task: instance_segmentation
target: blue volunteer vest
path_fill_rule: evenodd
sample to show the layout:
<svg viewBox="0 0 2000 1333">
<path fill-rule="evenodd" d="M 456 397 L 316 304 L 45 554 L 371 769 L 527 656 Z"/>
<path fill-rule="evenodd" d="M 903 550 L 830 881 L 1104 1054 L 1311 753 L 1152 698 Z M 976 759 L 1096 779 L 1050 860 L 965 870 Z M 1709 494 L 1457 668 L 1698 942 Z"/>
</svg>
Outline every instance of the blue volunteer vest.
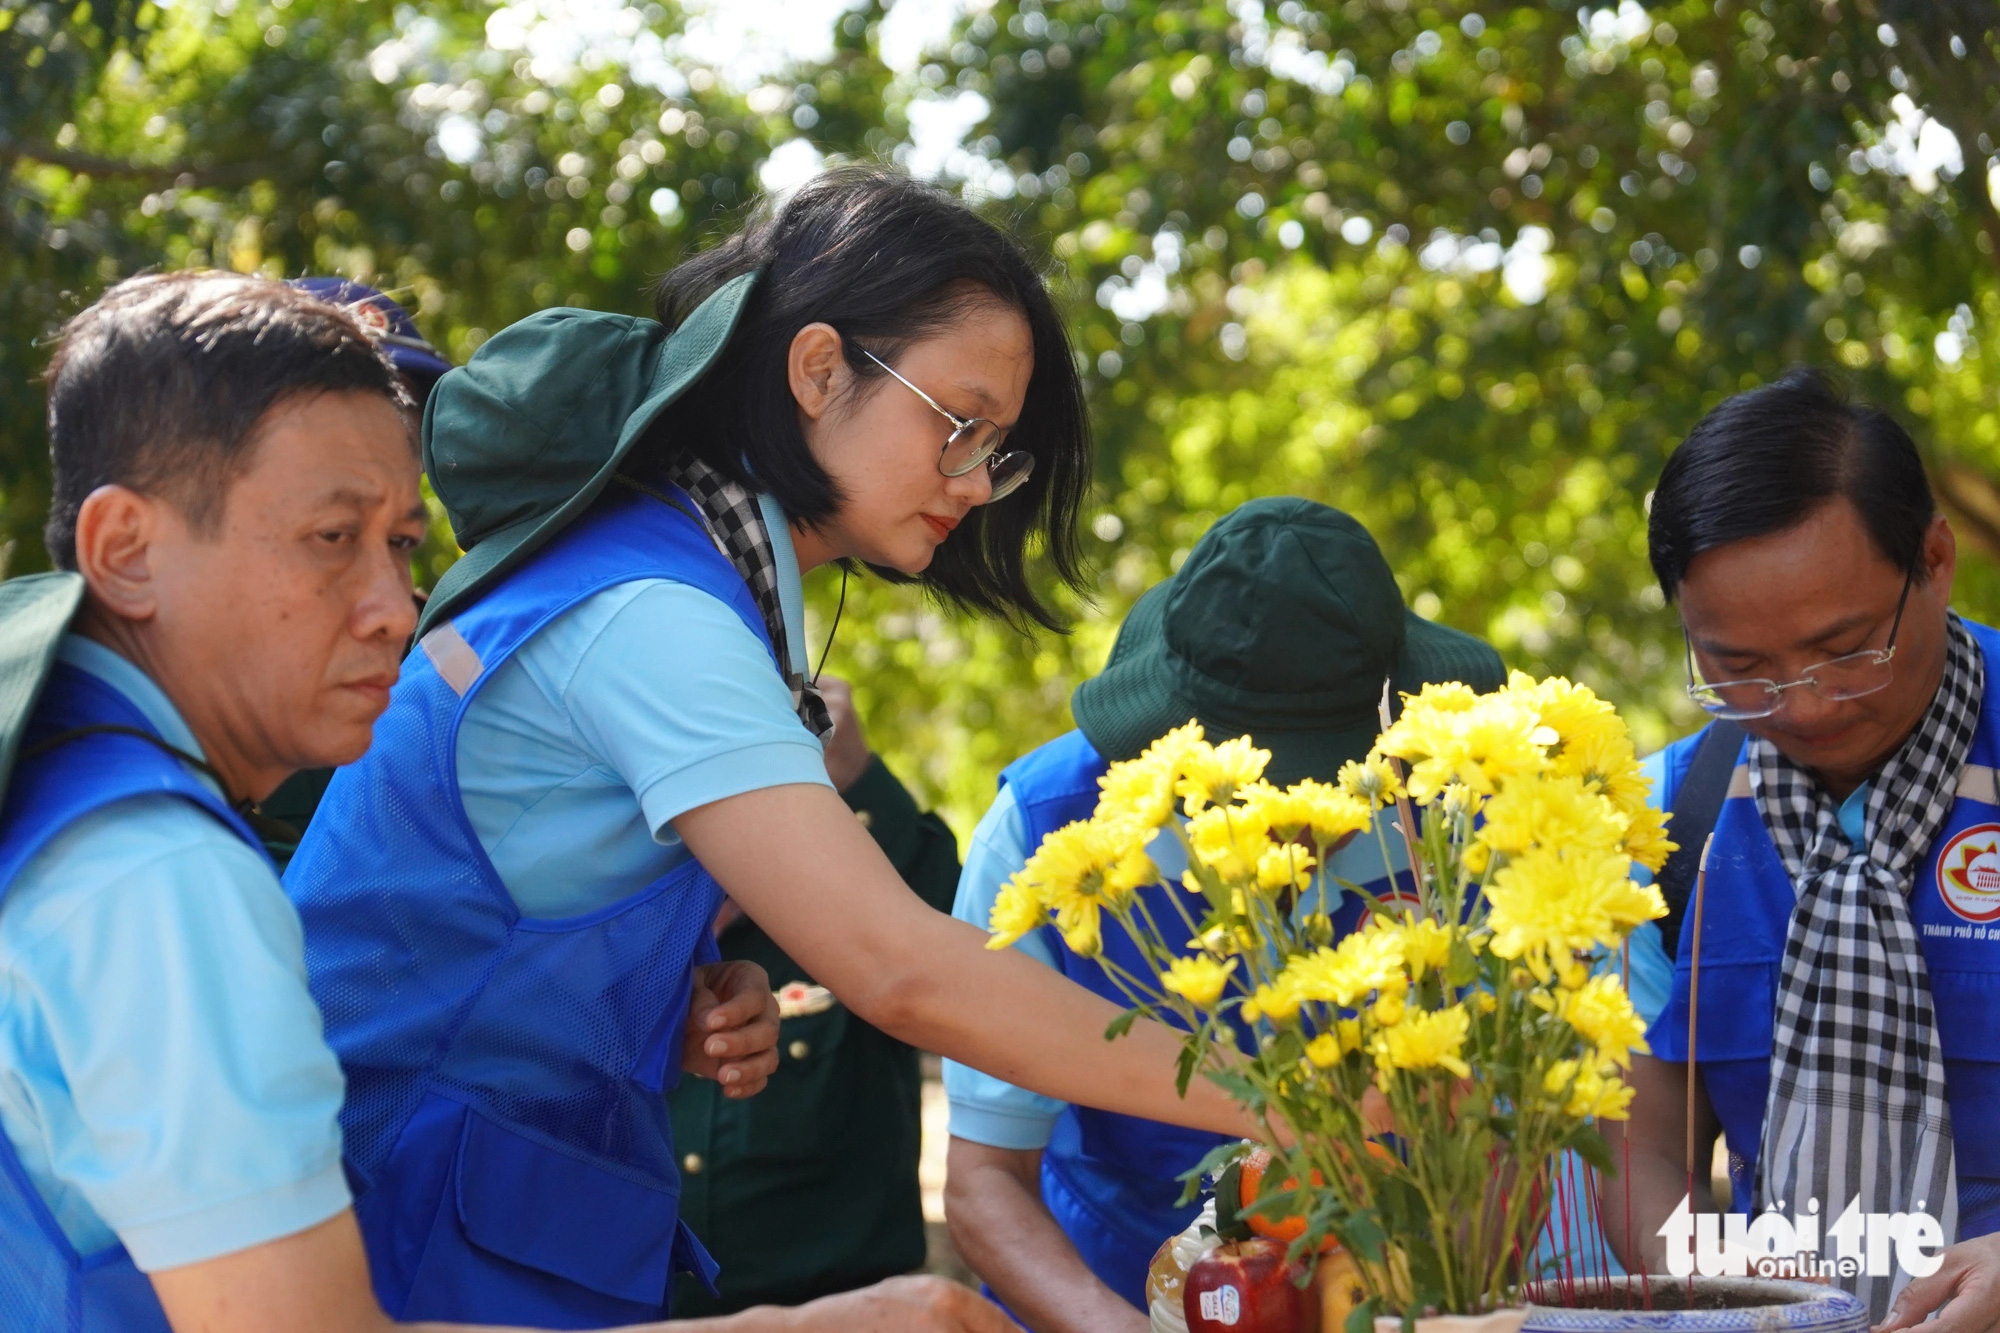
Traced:
<svg viewBox="0 0 2000 1333">
<path fill-rule="evenodd" d="M 1072 1104 L 1061 1113 L 1042 1158 L 1041 1183 L 1045 1204 L 1095 1275 L 1135 1307 L 1144 1310 L 1147 1269 L 1161 1242 L 1185 1229 L 1199 1210 L 1199 1202 L 1183 1205 L 1181 1176 L 1226 1137 Z M 1052 830 L 1092 815 L 1108 763 L 1079 731 L 1072 731 L 1023 756 L 1001 774 L 1001 783 L 1013 792 L 1030 853 Z M 1123 1007 L 1132 1003 L 1098 963 L 1069 951 L 1052 925 L 1043 932 L 1060 969 L 1073 981 Z M 1154 923 L 1181 937 L 1167 942 L 1185 954 L 1195 950 L 1168 895 L 1186 892 L 1178 887 L 1156 886 L 1144 891 Z M 1103 952 L 1132 975 L 1148 976 L 1152 969 L 1123 931 L 1107 923 Z M 1349 894 L 1334 918 L 1337 934 L 1353 929 L 1366 905 Z M 1378 894 L 1389 888 L 1385 881 L 1363 887 Z"/>
<path fill-rule="evenodd" d="M 1957 1158 L 1961 1240 L 2000 1230 L 2000 978 L 2000 692 L 2000 633 L 1966 622 L 1988 663 L 1980 720 L 1945 828 L 1923 860 L 1911 900 L 1911 914 L 1922 943 L 1945 1068 Z M 1796 893 L 1750 794 L 1746 742 L 1715 828 L 1705 896 L 1696 1061 L 1729 1145 L 1735 1209 L 1754 1212 L 1753 1186 L 1767 1100 L 1774 1043 L 1775 999 Z M 1670 999 L 1647 1036 L 1655 1056 L 1674 1062 L 1686 1061 L 1694 916 L 1692 900 L 1683 921 Z M 1848 1200 L 1820 1201 L 1824 1216 L 1836 1215 Z M 1690 753 L 1700 734 L 1676 746 Z"/>
<path fill-rule="evenodd" d="M 675 580 L 720 598 L 770 647 L 750 590 L 696 520 L 659 500 L 614 489 L 583 518 L 452 621 L 431 630 L 409 658 L 366 757 L 338 773 L 285 878 L 304 919 L 310 980 L 349 1084 L 341 1124 L 377 1294 L 392 1317 L 582 1329 L 660 1319 L 676 1272 L 692 1271 L 712 1287 L 716 1266 L 678 1216 L 679 1182 L 665 1092 L 677 1082 L 692 967 L 717 957 L 710 929 L 722 890 L 692 859 L 608 908 L 568 919 L 524 919 L 495 872 L 462 810 L 455 741 L 466 710 L 495 669 L 549 621 L 596 592 L 637 579 Z"/>
<path fill-rule="evenodd" d="M 169 1325 L 148 1280 L 121 1246 L 79 1256 L 33 1185 L 6 1135 L 0 1133 L 0 1316 L 8 1329 L 77 1333 L 169 1333 Z M 78 820 L 116 802 L 143 795 L 166 794 L 182 797 L 209 813 L 268 860 L 261 843 L 244 821 L 180 762 L 155 745 L 137 737 L 100 733 L 68 741 L 17 766 L 0 819 L 0 901 L 25 865 L 53 839 Z M 90 674 L 59 662 L 53 669 L 23 739 L 22 752 L 60 733 L 82 727 L 112 725 L 158 734 L 139 709 L 116 690 Z"/>
</svg>

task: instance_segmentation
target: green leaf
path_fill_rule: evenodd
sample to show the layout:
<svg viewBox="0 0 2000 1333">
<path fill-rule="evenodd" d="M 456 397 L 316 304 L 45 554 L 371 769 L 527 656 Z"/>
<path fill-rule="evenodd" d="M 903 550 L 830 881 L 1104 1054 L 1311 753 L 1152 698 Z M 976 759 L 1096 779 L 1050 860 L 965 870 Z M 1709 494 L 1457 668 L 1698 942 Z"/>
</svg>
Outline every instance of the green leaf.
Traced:
<svg viewBox="0 0 2000 1333">
<path fill-rule="evenodd" d="M 1378 1315 L 1380 1307 L 1379 1298 L 1371 1296 L 1351 1310 L 1345 1322 L 1343 1333 L 1374 1333 L 1374 1322 Z"/>
<path fill-rule="evenodd" d="M 1570 1146 L 1587 1162 L 1603 1174 L 1615 1176 L 1618 1172 L 1610 1150 L 1601 1133 L 1593 1127 L 1586 1127 L 1573 1140 Z"/>
<path fill-rule="evenodd" d="M 1239 1240 L 1248 1238 L 1251 1233 L 1247 1224 L 1240 1215 L 1242 1163 L 1238 1161 L 1231 1164 L 1218 1180 L 1214 1194 L 1216 1205 L 1216 1225 L 1218 1233 L 1226 1240 Z"/>
<path fill-rule="evenodd" d="M 1135 1005 L 1114 1018 L 1107 1027 L 1104 1034 L 1107 1041 L 1114 1040 L 1127 1034 L 1135 1021 L 1145 1013 L 1143 1007 Z"/>
<path fill-rule="evenodd" d="M 1462 934 L 1454 934 L 1451 945 L 1451 950 L 1446 969 L 1446 980 L 1454 987 L 1463 987 L 1471 984 L 1480 975 L 1480 966 L 1478 958 Z"/>
</svg>

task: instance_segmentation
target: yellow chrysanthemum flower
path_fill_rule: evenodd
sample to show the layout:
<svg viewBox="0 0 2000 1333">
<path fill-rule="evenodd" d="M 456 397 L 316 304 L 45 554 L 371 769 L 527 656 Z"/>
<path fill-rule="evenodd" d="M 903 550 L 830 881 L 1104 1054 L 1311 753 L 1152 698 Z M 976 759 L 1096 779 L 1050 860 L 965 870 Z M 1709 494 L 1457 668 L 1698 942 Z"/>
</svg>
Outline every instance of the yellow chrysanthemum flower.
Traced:
<svg viewBox="0 0 2000 1333">
<path fill-rule="evenodd" d="M 1628 823 L 1608 800 L 1575 776 L 1551 776 L 1512 782 L 1486 802 L 1477 841 L 1492 850 L 1513 856 L 1537 845 L 1560 848 L 1622 849 Z"/>
<path fill-rule="evenodd" d="M 1517 855 L 1495 873 L 1487 891 L 1493 953 L 1503 958 L 1537 960 L 1553 952 L 1617 946 L 1637 923 L 1665 916 L 1665 907 L 1656 888 L 1637 885 L 1629 878 L 1630 860 L 1621 852 L 1590 848 L 1559 849 L 1537 846 Z"/>
<path fill-rule="evenodd" d="M 1394 1026 L 1377 1033 L 1372 1047 L 1378 1068 L 1402 1070 L 1445 1069 L 1461 1078 L 1470 1076 L 1470 1067 L 1460 1055 L 1469 1031 L 1470 1016 L 1464 1005 L 1460 1004 L 1438 1011 L 1412 1011 Z"/>
<path fill-rule="evenodd" d="M 1322 948 L 1291 961 L 1277 979 L 1301 998 L 1350 1008 L 1362 997 L 1383 988 L 1400 990 L 1409 984 L 1404 968 L 1403 941 L 1400 930 L 1392 925 L 1385 927 L 1372 925 L 1347 936 L 1335 948 Z"/>
<path fill-rule="evenodd" d="M 1394 1027 L 1402 1021 L 1406 1011 L 1405 993 L 1399 990 L 1385 989 L 1371 1008 L 1370 1013 L 1375 1024 L 1382 1028 Z"/>
<path fill-rule="evenodd" d="M 1345 762 L 1338 771 L 1337 779 L 1341 788 L 1354 798 L 1372 809 L 1391 804 L 1402 792 L 1402 785 L 1393 765 L 1377 751 L 1372 751 L 1362 760 Z"/>
<path fill-rule="evenodd" d="M 1628 1118 L 1628 1109 L 1635 1091 L 1619 1079 L 1590 1064 L 1574 1060 L 1563 1060 L 1552 1065 L 1544 1078 L 1543 1089 L 1549 1096 L 1563 1099 L 1562 1111 L 1575 1119 L 1623 1120 Z"/>
<path fill-rule="evenodd" d="M 1362 1046 L 1361 1021 L 1357 1018 L 1343 1018 L 1336 1021 L 1335 1030 L 1342 1053 L 1350 1053 L 1360 1050 Z"/>
<path fill-rule="evenodd" d="M 1369 806 L 1337 787 L 1307 778 L 1287 789 L 1277 789 L 1259 781 L 1239 795 L 1245 804 L 1255 808 L 1277 838 L 1286 841 L 1310 832 L 1316 841 L 1328 847 L 1370 827 L 1372 816 Z"/>
<path fill-rule="evenodd" d="M 1511 674 L 1508 689 L 1535 708 L 1540 725 L 1549 730 L 1550 757 L 1555 773 L 1564 776 L 1580 776 L 1587 771 L 1580 756 L 1597 752 L 1603 744 L 1628 737 L 1624 722 L 1609 703 L 1601 699 L 1589 687 L 1576 684 L 1563 677 L 1551 677 L 1536 681 L 1517 671 Z"/>
<path fill-rule="evenodd" d="M 1280 1023 L 1290 1022 L 1295 1018 L 1304 1000 L 1296 986 L 1287 982 L 1286 977 L 1282 974 L 1270 984 L 1260 985 L 1241 1009 L 1241 1015 L 1247 1021 L 1255 1021 L 1261 1017 Z"/>
<path fill-rule="evenodd" d="M 1259 807 L 1216 803 L 1207 807 L 1187 822 L 1187 837 L 1195 858 L 1227 882 L 1238 883 L 1256 878 L 1265 853 L 1272 848 L 1269 828 Z"/>
<path fill-rule="evenodd" d="M 1656 875 L 1677 846 L 1667 835 L 1669 815 L 1643 805 L 1629 813 L 1624 848 L 1633 861 Z"/>
<path fill-rule="evenodd" d="M 1206 743 L 1190 745 L 1183 751 L 1176 790 L 1184 798 L 1187 814 L 1197 815 L 1209 804 L 1225 804 L 1260 778 L 1270 759 L 1270 752 L 1256 747 L 1248 736 L 1243 736 L 1210 747 Z"/>
<path fill-rule="evenodd" d="M 1147 828 L 1160 828 L 1173 816 L 1176 775 L 1172 764 L 1158 759 L 1142 758 L 1111 764 L 1099 781 L 1101 793 L 1093 818 L 1100 821 L 1122 819 Z"/>
<path fill-rule="evenodd" d="M 1319 1068 L 1327 1068 L 1339 1062 L 1343 1053 L 1338 1039 L 1335 1034 L 1323 1032 L 1311 1040 L 1305 1048 L 1305 1056 L 1310 1063 Z"/>
<path fill-rule="evenodd" d="M 1068 948 L 1083 958 L 1096 958 L 1102 950 L 1099 902 L 1091 899 L 1077 899 L 1058 908 L 1055 915 L 1056 924 Z"/>
<path fill-rule="evenodd" d="M 1274 896 L 1289 890 L 1306 888 L 1310 882 L 1310 875 L 1317 863 L 1312 854 L 1296 844 L 1270 845 L 1259 859 L 1257 871 L 1257 886 L 1262 893 Z"/>
<path fill-rule="evenodd" d="M 1594 1049 L 1599 1063 L 1608 1062 L 1629 1070 L 1631 1052 L 1651 1053 L 1644 1037 L 1646 1025 L 1633 1008 L 1627 993 L 1616 977 L 1607 974 L 1593 977 L 1582 986 L 1564 996 L 1560 1005 L 1562 1016 Z"/>
<path fill-rule="evenodd" d="M 1215 1006 L 1236 966 L 1235 958 L 1223 963 L 1206 956 L 1178 957 L 1160 976 L 1161 987 L 1166 991 L 1183 997 L 1198 1008 L 1210 1009 Z"/>
<path fill-rule="evenodd" d="M 1033 888 L 1045 908 L 1058 911 L 1078 898 L 1121 906 L 1135 891 L 1158 881 L 1160 872 L 1143 849 L 1152 832 L 1124 822 L 1076 821 L 1048 834 L 1018 875 Z"/>
<path fill-rule="evenodd" d="M 1045 924 L 1048 918 L 1045 910 L 1031 889 L 1017 875 L 1009 880 L 998 893 L 989 919 L 990 937 L 985 946 L 990 950 L 1004 949 Z"/>
<path fill-rule="evenodd" d="M 1427 918 L 1418 920 L 1413 913 L 1407 913 L 1400 929 L 1403 954 L 1413 980 L 1420 981 L 1428 969 L 1442 969 L 1448 964 L 1451 952 L 1452 931 L 1441 923 Z"/>
<path fill-rule="evenodd" d="M 1542 771 L 1546 764 L 1544 752 L 1535 739 L 1539 720 L 1533 708 L 1512 695 L 1471 696 L 1471 706 L 1459 708 L 1457 696 L 1450 696 L 1451 708 L 1427 707 L 1421 695 L 1381 737 L 1377 748 L 1410 764 L 1408 791 L 1418 803 L 1428 803 L 1452 782 L 1464 785 L 1474 796 L 1490 796 L 1506 780 Z"/>
</svg>

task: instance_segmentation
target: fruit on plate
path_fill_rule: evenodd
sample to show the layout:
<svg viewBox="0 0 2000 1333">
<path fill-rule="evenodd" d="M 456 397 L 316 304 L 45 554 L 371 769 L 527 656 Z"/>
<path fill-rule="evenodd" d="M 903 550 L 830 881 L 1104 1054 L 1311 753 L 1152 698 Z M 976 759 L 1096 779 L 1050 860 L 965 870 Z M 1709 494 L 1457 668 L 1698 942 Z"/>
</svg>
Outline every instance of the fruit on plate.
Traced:
<svg viewBox="0 0 2000 1333">
<path fill-rule="evenodd" d="M 1367 1298 L 1358 1266 L 1352 1256 L 1342 1248 L 1320 1256 L 1314 1275 L 1313 1287 L 1319 1307 L 1319 1326 L 1323 1333 L 1343 1333 L 1349 1314 Z"/>
<path fill-rule="evenodd" d="M 1168 1238 L 1156 1253 L 1148 1272 L 1146 1292 L 1151 1333 L 1188 1333 L 1183 1308 L 1183 1290 L 1188 1271 L 1201 1257 L 1222 1242 L 1216 1232 L 1216 1200 L 1211 1198 L 1194 1220 L 1182 1233 Z"/>
<path fill-rule="evenodd" d="M 1302 1286 L 1307 1271 L 1303 1263 L 1287 1261 L 1287 1244 L 1270 1238 L 1254 1237 L 1248 1240 L 1224 1243 L 1197 1260 L 1188 1273 L 1182 1292 L 1185 1318 L 1189 1333 L 1320 1333 L 1320 1295 L 1310 1287 Z"/>
<path fill-rule="evenodd" d="M 1266 1148 L 1258 1147 L 1241 1160 L 1238 1209 L 1242 1222 L 1257 1236 L 1289 1243 L 1303 1235 L 1307 1227 L 1306 1218 L 1296 1215 L 1276 1218 L 1260 1213 L 1246 1212 L 1260 1197 L 1264 1180 L 1274 1162 L 1273 1154 Z M 1296 1178 L 1288 1178 L 1274 1188 L 1274 1192 L 1288 1192 L 1297 1188 Z M 1315 1170 L 1310 1178 L 1314 1186 L 1323 1185 L 1324 1180 Z"/>
<path fill-rule="evenodd" d="M 1255 1235 L 1288 1242 L 1298 1239 L 1306 1232 L 1307 1222 L 1303 1216 L 1293 1215 L 1277 1218 L 1249 1210 L 1263 1191 L 1265 1180 L 1276 1160 L 1268 1148 L 1256 1147 L 1238 1162 L 1236 1205 L 1229 1212 Z M 1366 1147 L 1370 1155 L 1386 1161 L 1394 1161 L 1394 1154 L 1380 1143 L 1369 1141 Z M 1272 1187 L 1272 1193 L 1285 1193 L 1297 1189 L 1296 1177 L 1289 1177 Z M 1321 1252 L 1330 1252 L 1338 1244 L 1329 1236 L 1320 1246 Z M 1310 1176 L 1312 1186 L 1317 1187 L 1324 1184 L 1321 1174 L 1315 1169 Z"/>
</svg>

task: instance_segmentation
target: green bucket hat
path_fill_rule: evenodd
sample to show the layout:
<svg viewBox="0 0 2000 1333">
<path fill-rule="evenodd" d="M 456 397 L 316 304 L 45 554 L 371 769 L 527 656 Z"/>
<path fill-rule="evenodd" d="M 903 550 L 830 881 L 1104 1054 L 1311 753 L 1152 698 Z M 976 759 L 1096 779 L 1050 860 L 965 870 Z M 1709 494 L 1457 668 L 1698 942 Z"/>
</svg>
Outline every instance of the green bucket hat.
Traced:
<svg viewBox="0 0 2000 1333">
<path fill-rule="evenodd" d="M 0 582 L 0 804 L 4 799 L 21 741 L 57 657 L 60 642 L 82 601 L 86 581 L 77 573 L 57 572 L 18 577 Z"/>
<path fill-rule="evenodd" d="M 1272 754 L 1266 777 L 1281 786 L 1309 777 L 1332 781 L 1342 763 L 1365 756 L 1379 732 L 1379 703 L 1385 677 L 1398 695 L 1434 682 L 1460 681 L 1484 693 L 1504 684 L 1505 670 L 1496 651 L 1478 639 L 1429 621 L 1410 612 L 1373 536 L 1348 514 L 1305 499 L 1276 497 L 1250 501 L 1220 519 L 1197 544 L 1178 573 L 1142 594 L 1125 620 L 1105 669 L 1078 687 L 1071 702 L 1076 723 L 1100 754 L 1113 761 L 1135 757 L 1156 737 L 1194 718 L 1212 741 L 1247 734 Z"/>
<path fill-rule="evenodd" d="M 730 337 L 759 276 L 750 272 L 723 284 L 671 333 L 654 320 L 569 308 L 547 309 L 511 325 L 483 344 L 466 365 L 441 377 L 427 404 L 423 428 L 425 468 L 465 553 L 440 580 L 426 604 L 418 634 L 456 614 L 584 512 L 605 487 L 647 427 L 709 368 Z"/>
</svg>

